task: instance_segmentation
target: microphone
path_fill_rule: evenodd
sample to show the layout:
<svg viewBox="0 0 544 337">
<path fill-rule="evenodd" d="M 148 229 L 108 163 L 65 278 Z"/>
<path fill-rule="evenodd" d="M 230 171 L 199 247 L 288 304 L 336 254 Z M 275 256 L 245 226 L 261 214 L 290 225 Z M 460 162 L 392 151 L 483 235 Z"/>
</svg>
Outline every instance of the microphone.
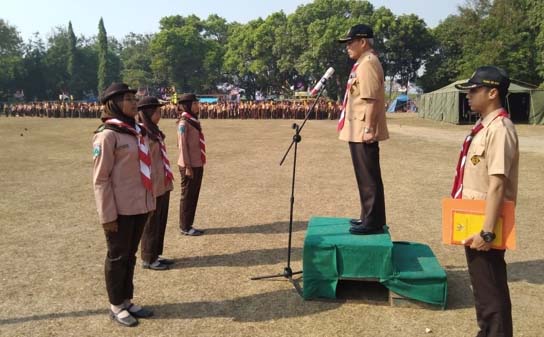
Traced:
<svg viewBox="0 0 544 337">
<path fill-rule="evenodd" d="M 315 86 L 312 90 L 310 94 L 312 96 L 316 95 L 322 88 L 326 83 L 329 78 L 333 75 L 335 71 L 334 68 L 330 67 L 323 76 L 317 83 Z"/>
</svg>

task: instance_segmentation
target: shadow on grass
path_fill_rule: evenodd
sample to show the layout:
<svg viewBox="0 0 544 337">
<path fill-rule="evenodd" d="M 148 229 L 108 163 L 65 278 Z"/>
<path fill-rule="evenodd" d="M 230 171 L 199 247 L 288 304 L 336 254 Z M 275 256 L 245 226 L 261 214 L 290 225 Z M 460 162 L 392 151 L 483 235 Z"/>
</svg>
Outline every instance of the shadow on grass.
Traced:
<svg viewBox="0 0 544 337">
<path fill-rule="evenodd" d="M 544 270 L 544 259 L 527 261 L 507 263 L 508 277 L 508 282 L 514 282 L 525 281 L 532 284 L 544 284 L 544 275 L 542 271 Z"/>
<path fill-rule="evenodd" d="M 270 292 L 221 301 L 206 301 L 158 304 L 146 306 L 154 311 L 156 315 L 151 319 L 203 319 L 211 317 L 221 317 L 230 318 L 234 321 L 243 322 L 258 322 L 273 321 L 285 318 L 301 317 L 335 309 L 339 307 L 341 303 L 306 302 L 293 289 Z M 4 319 L 0 319 L 0 325 L 16 324 L 66 318 L 78 318 L 99 315 L 107 315 L 108 310 L 102 309 L 100 310 L 90 310 L 60 313 L 54 313 Z"/>
<path fill-rule="evenodd" d="M 287 318 L 308 316 L 318 313 L 335 309 L 342 305 L 342 303 L 326 303 L 309 301 L 305 301 L 298 295 L 294 289 L 276 291 L 228 300 L 215 302 L 211 301 L 163 304 L 149 307 L 157 313 L 156 319 L 189 319 L 215 317 L 226 317 L 238 322 L 257 322 L 272 321 Z"/>
<path fill-rule="evenodd" d="M 92 316 L 99 315 L 108 315 L 108 309 L 95 309 L 93 310 L 88 310 L 71 312 L 61 313 L 53 313 L 14 318 L 0 319 L 0 326 L 5 325 L 24 323 L 38 321 L 50 320 L 68 318 L 79 318 Z"/>
<path fill-rule="evenodd" d="M 231 227 L 209 228 L 205 229 L 205 235 L 212 235 L 235 234 L 273 234 L 288 233 L 289 229 L 289 222 L 273 222 L 275 223 L 263 224 L 257 224 L 248 226 L 236 227 Z M 297 221 L 293 221 L 293 232 L 297 232 L 306 230 L 307 226 L 307 222 Z"/>
<path fill-rule="evenodd" d="M 448 292 L 447 309 L 452 310 L 474 307 L 474 303 L 469 274 L 466 266 L 459 267 L 455 266 L 446 266 L 445 269 L 447 273 L 448 281 Z M 508 281 L 510 283 L 524 281 L 534 284 L 544 284 L 544 278 L 541 271 L 544 270 L 544 260 L 538 260 L 526 261 L 507 263 Z"/>
<path fill-rule="evenodd" d="M 229 254 L 187 257 L 183 258 L 173 259 L 174 263 L 171 267 L 171 269 L 211 267 L 230 267 L 251 266 L 272 265 L 287 261 L 287 247 L 283 248 L 273 249 L 251 250 L 243 251 Z M 302 258 L 302 248 L 291 248 L 291 261 L 300 261 Z"/>
</svg>

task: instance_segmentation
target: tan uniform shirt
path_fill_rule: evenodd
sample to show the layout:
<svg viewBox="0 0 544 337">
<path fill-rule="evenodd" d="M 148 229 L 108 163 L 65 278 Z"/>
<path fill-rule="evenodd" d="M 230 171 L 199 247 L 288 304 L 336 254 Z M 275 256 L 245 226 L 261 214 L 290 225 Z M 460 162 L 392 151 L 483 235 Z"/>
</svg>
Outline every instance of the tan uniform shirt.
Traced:
<svg viewBox="0 0 544 337">
<path fill-rule="evenodd" d="M 95 199 L 101 224 L 117 220 L 118 215 L 131 215 L 144 214 L 155 210 L 155 198 L 152 193 L 146 190 L 141 180 L 137 137 L 106 129 L 95 134 L 93 138 L 93 182 Z M 146 142 L 150 141 L 146 136 Z"/>
<path fill-rule="evenodd" d="M 182 167 L 202 167 L 203 165 L 201 157 L 200 138 L 199 131 L 195 128 L 188 122 L 184 119 L 181 119 L 178 124 L 178 146 L 179 152 L 178 165 Z"/>
<path fill-rule="evenodd" d="M 159 142 L 154 140 L 150 139 L 150 154 L 152 165 L 151 165 L 153 188 L 154 196 L 158 197 L 169 191 L 173 190 L 173 185 L 172 181 L 165 185 L 166 178 L 164 164 Z"/>
<path fill-rule="evenodd" d="M 516 201 L 518 184 L 519 148 L 518 137 L 514 126 L 510 119 L 499 117 L 494 119 L 501 110 L 497 110 L 486 116 L 482 122 L 484 128 L 478 133 L 474 137 L 469 148 L 467 155 L 464 173 L 462 199 L 471 199 L 486 200 L 490 175 L 502 175 L 506 176 L 505 197 L 506 200 Z"/>
<path fill-rule="evenodd" d="M 371 127 L 368 123 L 366 115 L 372 113 L 376 122 L 375 133 L 376 140 L 381 141 L 388 139 L 389 135 L 386 122 L 385 111 L 385 103 L 384 75 L 382 66 L 377 56 L 370 51 L 362 55 L 357 61 L 359 64 L 356 70 L 356 77 L 350 80 L 352 83 L 348 96 L 346 108 L 344 125 L 339 135 L 340 140 L 352 142 L 363 142 L 364 127 Z M 372 106 L 364 99 L 371 99 L 375 101 L 374 110 L 371 111 Z"/>
</svg>

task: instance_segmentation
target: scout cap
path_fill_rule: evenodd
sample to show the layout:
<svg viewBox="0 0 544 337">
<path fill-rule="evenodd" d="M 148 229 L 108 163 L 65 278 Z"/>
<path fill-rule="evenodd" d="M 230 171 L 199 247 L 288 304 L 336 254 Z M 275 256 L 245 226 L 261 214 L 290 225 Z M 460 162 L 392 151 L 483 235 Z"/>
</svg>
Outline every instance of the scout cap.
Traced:
<svg viewBox="0 0 544 337">
<path fill-rule="evenodd" d="M 371 27 L 364 24 L 357 24 L 359 25 L 352 26 L 346 34 L 346 36 L 337 40 L 338 42 L 343 43 L 344 43 L 357 38 L 373 38 L 374 36 L 373 31 Z"/>
<path fill-rule="evenodd" d="M 159 107 L 165 105 L 165 104 L 159 102 L 159 101 L 156 97 L 150 96 L 145 96 L 147 97 L 143 97 L 138 103 L 137 108 L 139 110 L 141 110 L 145 108 L 155 107 Z"/>
<path fill-rule="evenodd" d="M 128 85 L 124 83 L 112 83 L 109 87 L 104 90 L 100 99 L 101 103 L 104 104 L 110 99 L 115 96 L 123 94 L 129 92 L 134 94 L 138 91 L 134 89 L 130 89 Z"/>
<path fill-rule="evenodd" d="M 198 100 L 195 94 L 190 93 L 186 93 L 181 95 L 178 97 L 178 102 L 189 102 L 198 101 Z"/>
<path fill-rule="evenodd" d="M 455 87 L 460 90 L 467 90 L 479 87 L 484 86 L 492 88 L 498 88 L 502 92 L 507 91 L 510 84 L 510 81 L 507 73 L 503 69 L 493 66 L 483 66 L 476 69 L 476 70 L 468 81 L 464 83 L 456 84 Z"/>
</svg>

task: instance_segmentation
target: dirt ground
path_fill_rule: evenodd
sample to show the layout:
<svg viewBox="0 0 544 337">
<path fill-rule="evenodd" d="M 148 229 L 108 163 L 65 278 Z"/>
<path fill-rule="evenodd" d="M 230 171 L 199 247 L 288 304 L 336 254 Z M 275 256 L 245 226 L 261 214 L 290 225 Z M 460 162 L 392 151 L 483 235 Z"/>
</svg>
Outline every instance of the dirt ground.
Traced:
<svg viewBox="0 0 544 337">
<path fill-rule="evenodd" d="M 209 162 L 206 168 L 195 227 L 207 230 L 202 237 L 183 237 L 178 233 L 179 175 L 171 199 L 164 255 L 177 260 L 174 269 L 162 272 L 143 270 L 138 262 L 135 274 L 135 301 L 153 309 L 157 315 L 132 329 L 116 326 L 107 316 L 108 303 L 103 277 L 105 240 L 97 219 L 91 183 L 92 150 L 90 140 L 98 120 L 82 120 L 23 118 L 0 118 L 2 141 L 0 152 L 0 281 L 0 336 L 374 336 L 475 336 L 477 330 L 464 253 L 460 247 L 444 246 L 441 242 L 440 199 L 449 194 L 460 144 L 471 126 L 457 126 L 420 119 L 410 114 L 387 115 L 392 139 L 380 144 L 382 173 L 385 185 L 388 222 L 394 240 L 422 242 L 430 246 L 447 272 L 449 292 L 447 310 L 408 309 L 351 301 L 343 302 L 303 301 L 287 280 L 250 281 L 250 277 L 281 272 L 286 264 L 292 156 L 282 168 L 278 164 L 291 140 L 293 121 L 262 121 L 204 120 Z M 543 335 L 544 269 L 543 183 L 544 179 L 544 126 L 519 125 L 521 155 L 517 215 L 518 250 L 507 252 L 515 336 L 538 337 Z M 308 219 L 312 216 L 356 217 L 359 203 L 353 170 L 347 145 L 337 139 L 334 121 L 311 121 L 305 126 L 299 150 L 295 202 L 292 268 L 300 271 L 303 242 Z M 173 162 L 177 161 L 174 120 L 163 120 L 160 125 L 166 133 L 169 152 Z"/>
</svg>

